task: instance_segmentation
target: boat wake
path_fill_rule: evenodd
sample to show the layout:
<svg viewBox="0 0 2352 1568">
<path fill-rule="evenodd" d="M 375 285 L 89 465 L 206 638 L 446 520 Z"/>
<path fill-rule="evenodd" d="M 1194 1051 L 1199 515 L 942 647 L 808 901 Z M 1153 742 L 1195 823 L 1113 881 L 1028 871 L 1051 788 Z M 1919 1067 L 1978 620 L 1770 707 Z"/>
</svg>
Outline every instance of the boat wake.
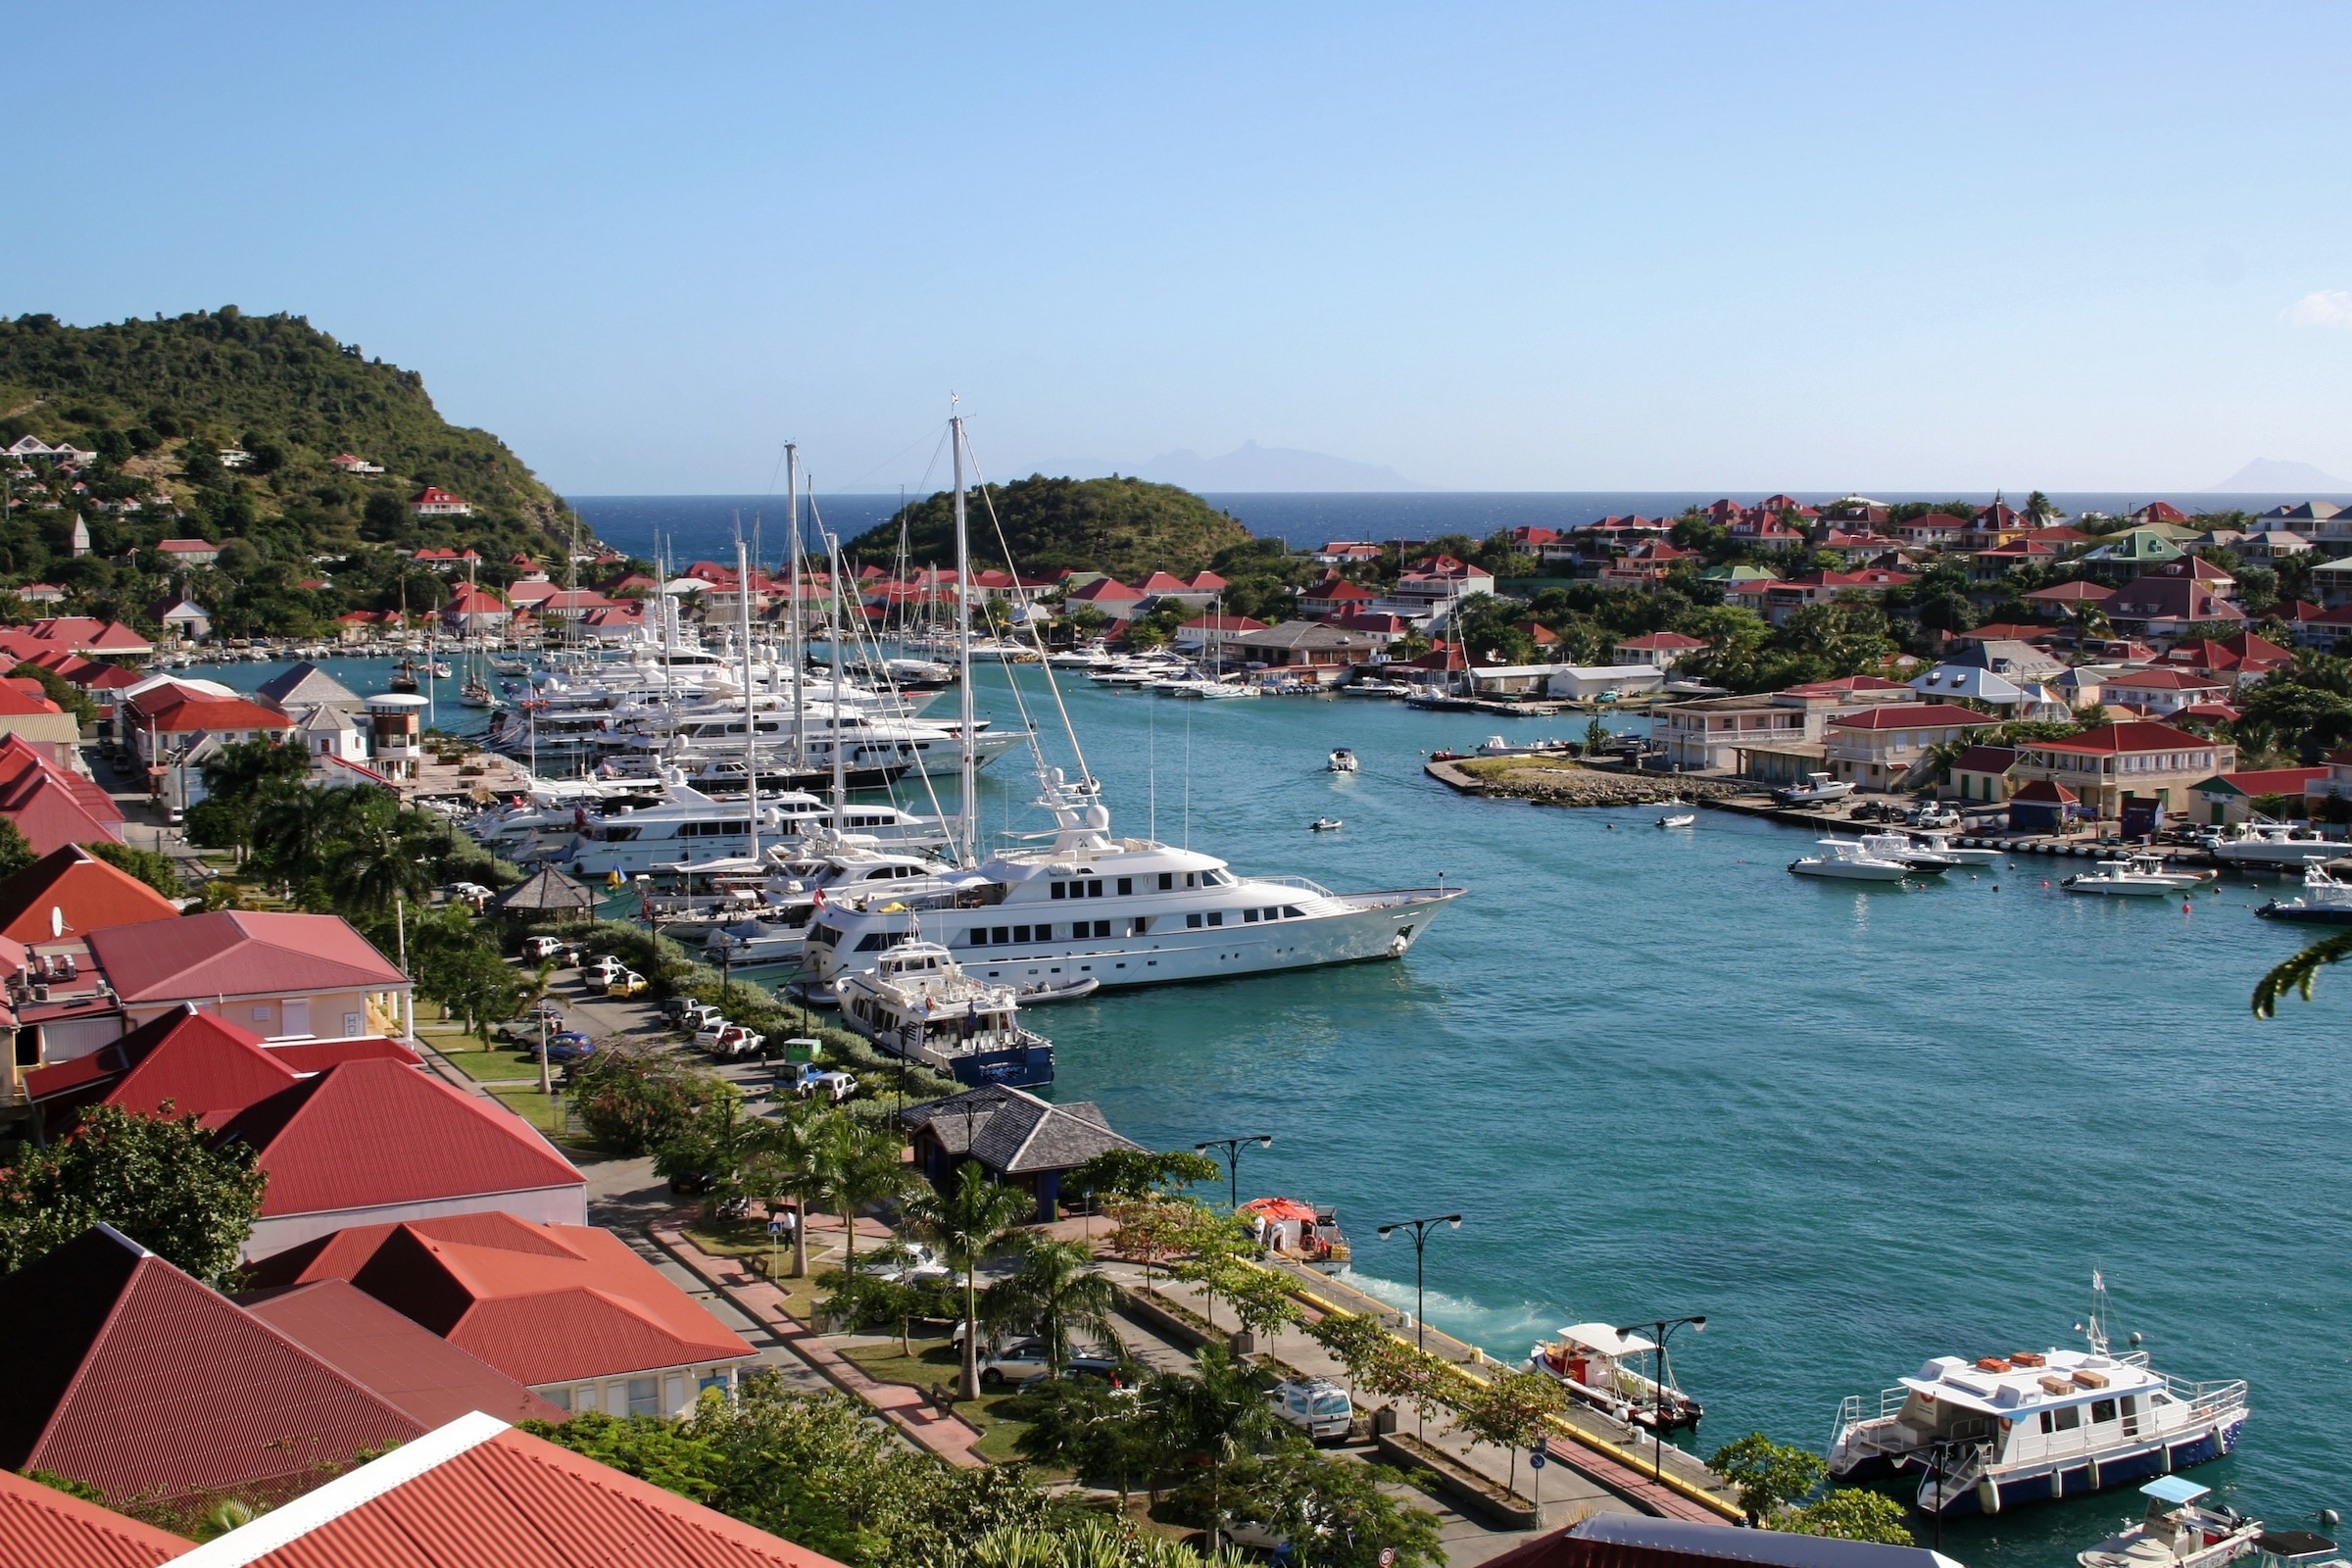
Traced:
<svg viewBox="0 0 2352 1568">
<path fill-rule="evenodd" d="M 1432 1327 L 1485 1350 L 1488 1356 L 1513 1364 L 1524 1360 L 1531 1341 L 1555 1328 L 1561 1309 L 1531 1300 L 1505 1307 L 1498 1307 L 1433 1289 L 1424 1293 L 1427 1320 Z M 1369 1274 L 1357 1266 L 1341 1277 L 1351 1287 L 1409 1316 L 1415 1305 L 1415 1292 L 1411 1280 L 1396 1281 Z M 1358 1245 L 1358 1257 L 1366 1248 L 1380 1245 L 1376 1242 Z"/>
</svg>

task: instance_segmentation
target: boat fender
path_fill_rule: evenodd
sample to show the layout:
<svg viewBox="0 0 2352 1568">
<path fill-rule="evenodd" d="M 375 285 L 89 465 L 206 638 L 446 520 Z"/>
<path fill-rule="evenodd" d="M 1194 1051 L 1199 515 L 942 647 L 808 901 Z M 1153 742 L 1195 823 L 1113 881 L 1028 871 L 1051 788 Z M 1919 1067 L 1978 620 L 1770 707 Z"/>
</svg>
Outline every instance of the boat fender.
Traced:
<svg viewBox="0 0 2352 1568">
<path fill-rule="evenodd" d="M 2050 1494 L 2053 1500 L 2062 1499 L 2066 1494 L 2062 1469 L 2054 1468 L 2050 1475 Z"/>
<path fill-rule="evenodd" d="M 2087 1490 L 2094 1492 L 2103 1489 L 2098 1458 L 2094 1455 L 2087 1460 Z"/>
<path fill-rule="evenodd" d="M 1979 1483 L 1977 1490 L 1981 1510 L 1987 1515 L 1997 1515 L 2000 1510 L 2000 1499 L 1999 1489 L 1996 1483 L 1989 1478 Z"/>
</svg>

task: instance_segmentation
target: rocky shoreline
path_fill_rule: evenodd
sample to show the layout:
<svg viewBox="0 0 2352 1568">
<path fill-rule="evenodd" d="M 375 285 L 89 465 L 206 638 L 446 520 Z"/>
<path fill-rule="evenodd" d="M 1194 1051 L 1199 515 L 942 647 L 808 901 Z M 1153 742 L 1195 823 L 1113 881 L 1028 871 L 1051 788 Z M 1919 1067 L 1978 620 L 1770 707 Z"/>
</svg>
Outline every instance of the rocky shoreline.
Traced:
<svg viewBox="0 0 2352 1568">
<path fill-rule="evenodd" d="M 1424 766 L 1429 775 L 1458 792 L 1501 799 L 1526 799 L 1536 804 L 1568 807 L 1645 806 L 1676 799 L 1696 803 L 1718 803 L 1739 793 L 1732 785 L 1721 781 L 1624 773 L 1589 767 L 1569 759 L 1544 759 L 1538 764 L 1511 767 L 1499 777 L 1486 778 L 1450 762 L 1431 761 Z"/>
</svg>

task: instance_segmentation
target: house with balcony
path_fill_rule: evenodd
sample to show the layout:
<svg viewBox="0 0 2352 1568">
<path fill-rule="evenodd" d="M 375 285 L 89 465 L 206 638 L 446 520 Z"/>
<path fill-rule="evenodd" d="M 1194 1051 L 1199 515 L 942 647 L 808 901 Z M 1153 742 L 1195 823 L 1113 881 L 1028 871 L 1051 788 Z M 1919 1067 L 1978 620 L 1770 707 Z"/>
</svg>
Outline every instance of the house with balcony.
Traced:
<svg viewBox="0 0 2352 1568">
<path fill-rule="evenodd" d="M 2101 681 L 2101 703 L 2130 705 L 2152 717 L 2168 717 L 2194 705 L 2226 702 L 2232 691 L 2231 683 L 2186 669 L 2159 667 L 2125 670 Z"/>
<path fill-rule="evenodd" d="M 1825 732 L 1825 760 L 1835 777 L 1867 789 L 1895 789 L 1935 747 L 1968 741 L 1975 733 L 1998 722 L 1987 714 L 1947 703 L 1894 703 L 1829 718 Z"/>
<path fill-rule="evenodd" d="M 1682 662 L 1705 650 L 1708 645 L 1701 639 L 1671 631 L 1662 631 L 1620 640 L 1613 645 L 1613 658 L 1621 665 L 1643 664 L 1662 671 L 1671 671 Z"/>
<path fill-rule="evenodd" d="M 469 516 L 473 510 L 470 502 L 438 486 L 428 485 L 408 503 L 408 510 L 415 518 Z"/>
<path fill-rule="evenodd" d="M 2196 786 L 2216 774 L 2235 771 L 2237 754 L 2234 745 L 2205 739 L 2157 720 L 2140 719 L 2104 724 L 2064 739 L 2023 742 L 2013 775 L 2018 781 L 2042 780 L 2067 789 L 2080 801 L 2083 813 L 2104 820 L 2121 819 L 2126 802 L 2152 802 L 2163 813 L 2187 812 L 2194 808 Z"/>
<path fill-rule="evenodd" d="M 1774 780 L 1796 778 L 1823 766 L 1828 719 L 1837 714 L 1869 709 L 1884 703 L 1916 701 L 1916 694 L 1901 684 L 1857 677 L 1861 683 L 1821 683 L 1775 692 L 1705 699 L 1660 708 L 1653 715 L 1652 739 L 1664 766 L 1679 771 L 1722 772 Z"/>
</svg>

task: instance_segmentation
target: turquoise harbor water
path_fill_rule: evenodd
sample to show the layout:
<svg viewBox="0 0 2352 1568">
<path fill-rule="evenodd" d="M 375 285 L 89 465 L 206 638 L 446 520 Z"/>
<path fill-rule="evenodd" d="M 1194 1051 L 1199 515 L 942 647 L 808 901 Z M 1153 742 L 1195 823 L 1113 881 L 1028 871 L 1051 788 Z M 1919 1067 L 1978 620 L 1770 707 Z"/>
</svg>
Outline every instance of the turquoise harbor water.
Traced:
<svg viewBox="0 0 2352 1568">
<path fill-rule="evenodd" d="M 1358 701 L 1277 699 L 1200 704 L 1106 692 L 1065 677 L 1069 707 L 1120 830 L 1181 841 L 1189 840 L 1250 871 L 1303 874 L 1342 890 L 1454 882 L 1470 886 L 1403 961 L 1133 993 L 1041 1011 L 1034 1021 L 1058 1044 L 1058 1098 L 1098 1100 L 1120 1130 L 1160 1148 L 1264 1131 L 1276 1145 L 1244 1154 L 1243 1196 L 1281 1192 L 1337 1204 L 1357 1250 L 1359 1282 L 1409 1308 L 1410 1247 L 1373 1237 L 1379 1221 L 1460 1209 L 1468 1220 L 1428 1246 L 1431 1320 L 1513 1360 L 1543 1332 L 1569 1321 L 1707 1313 L 1708 1332 L 1675 1339 L 1681 1379 L 1707 1404 L 1701 1450 L 1752 1429 L 1819 1449 L 1841 1395 L 1872 1394 L 1925 1359 L 2072 1344 L 2095 1265 L 2110 1282 L 2115 1334 L 2143 1333 L 2159 1367 L 2192 1378 L 2249 1377 L 2254 1410 L 2240 1453 L 2195 1473 L 2235 1505 L 2281 1525 L 2348 1501 L 2348 1177 L 2343 1047 L 2352 970 L 2324 978 L 2318 1001 L 2257 1025 L 2244 1006 L 2253 980 L 2300 938 L 2251 917 L 2269 887 L 2238 883 L 2180 905 L 2071 898 L 2039 886 L 2053 866 L 2032 860 L 1910 892 L 1857 891 L 1788 877 L 1808 834 L 1709 811 L 1687 833 L 1655 830 L 1652 810 L 1563 810 L 1459 798 L 1420 774 L 1427 749 L 1582 731 L 1581 718 L 1516 724 Z M 1966 1562 L 2061 1568 L 2132 1506 L 2110 1494 L 1946 1527 L 1945 1548 Z M 982 775 L 987 826 L 1038 826 L 1018 754 Z M 1011 724 L 1005 670 L 982 670 L 978 706 Z M 195 670 L 250 687 L 282 665 Z M 381 688 L 382 663 L 332 665 L 345 679 Z M 1363 759 L 1353 778 L 1322 770 L 1339 744 Z M 1049 722 L 1040 670 L 1019 677 Z M 1346 820 L 1336 835 L 1304 831 L 1322 813 Z"/>
</svg>

